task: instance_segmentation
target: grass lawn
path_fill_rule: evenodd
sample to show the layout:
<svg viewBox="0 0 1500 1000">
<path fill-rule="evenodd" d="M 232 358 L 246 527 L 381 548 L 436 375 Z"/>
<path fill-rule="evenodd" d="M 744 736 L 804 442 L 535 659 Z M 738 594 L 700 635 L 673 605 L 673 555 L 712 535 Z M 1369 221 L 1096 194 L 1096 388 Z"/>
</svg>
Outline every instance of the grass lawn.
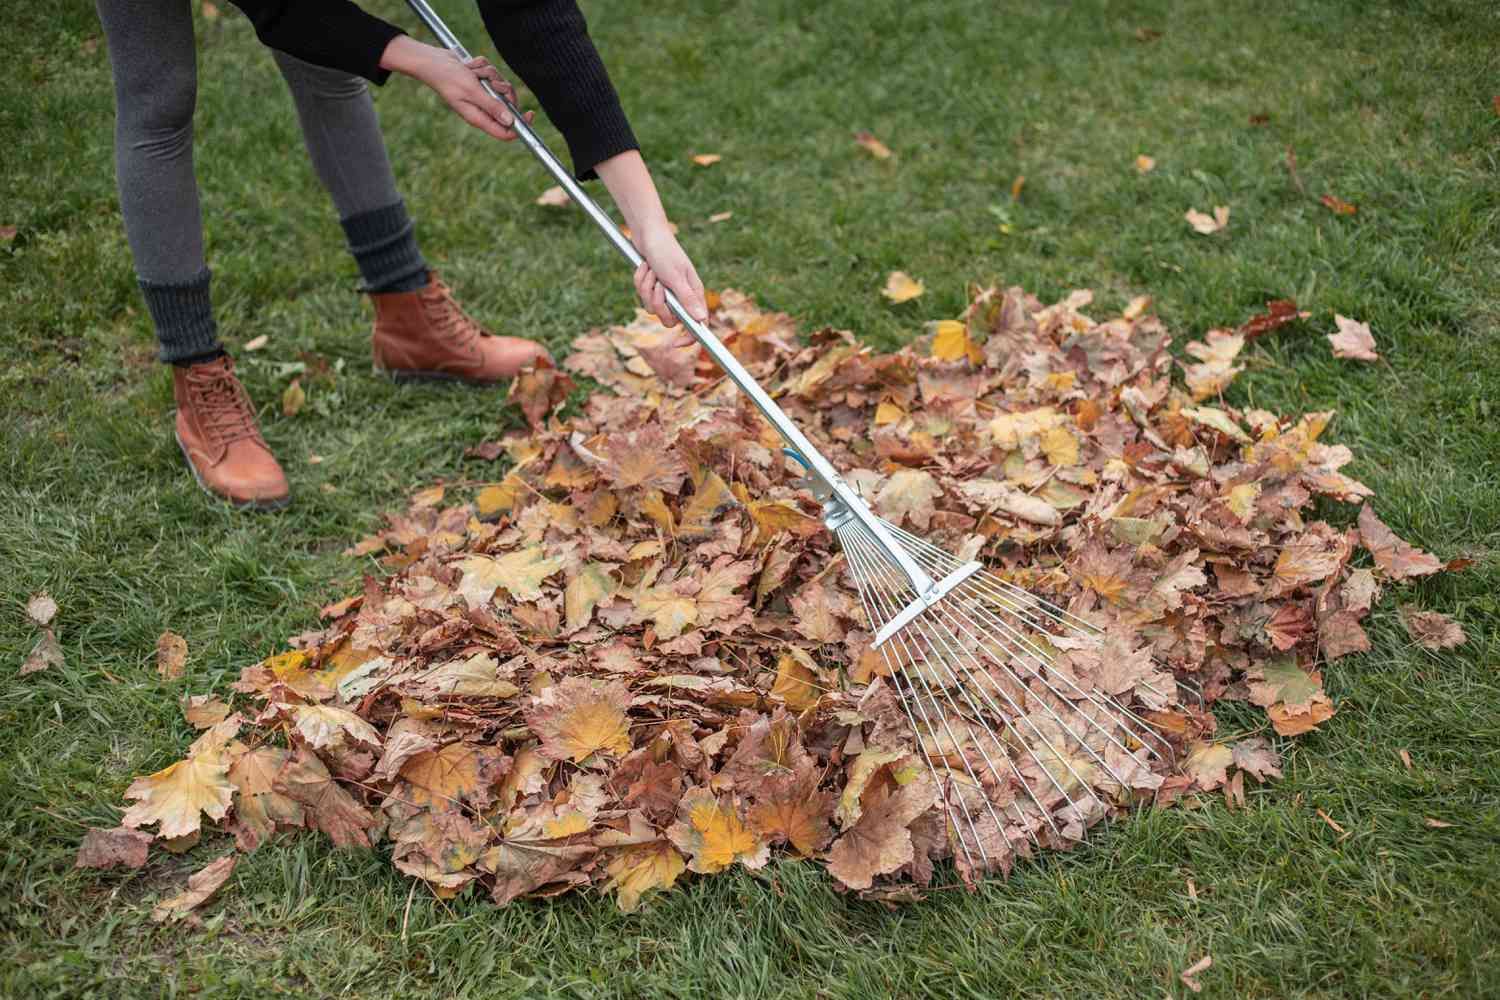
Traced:
<svg viewBox="0 0 1500 1000">
<path fill-rule="evenodd" d="M 518 421 L 496 393 L 394 387 L 369 372 L 367 314 L 330 205 L 309 168 L 281 79 L 241 16 L 202 20 L 197 154 L 221 327 L 230 346 L 270 336 L 241 366 L 297 497 L 285 515 L 236 516 L 199 493 L 170 438 L 170 378 L 157 364 L 115 202 L 109 69 L 91 4 L 22 5 L 11 13 L 0 97 L 0 224 L 18 227 L 0 261 L 0 994 L 7 996 L 485 996 L 1186 996 L 1176 972 L 1211 953 L 1202 996 L 1500 996 L 1500 134 L 1500 12 L 1492 2 L 1126 2 L 593 0 L 590 21 L 688 248 L 710 287 L 736 286 L 813 327 L 832 323 L 889 347 L 963 308 L 966 281 L 999 279 L 1053 299 L 1078 286 L 1096 289 L 1099 316 L 1146 292 L 1180 343 L 1293 295 L 1313 318 L 1256 342 L 1229 401 L 1281 411 L 1338 410 L 1328 439 L 1350 445 L 1382 519 L 1417 546 L 1478 564 L 1387 593 L 1368 624 L 1375 649 L 1328 668 L 1337 717 L 1287 750 L 1287 776 L 1232 813 L 1220 802 L 1138 816 L 981 892 L 945 891 L 898 913 L 837 895 L 819 869 L 796 864 L 696 881 L 627 918 L 598 895 L 508 906 L 432 900 L 374 853 L 336 852 L 314 837 L 286 838 L 244 858 L 197 931 L 151 924 L 149 906 L 223 847 L 213 843 L 126 874 L 71 870 L 84 827 L 115 825 L 127 781 L 180 758 L 190 736 L 176 703 L 183 693 L 223 689 L 243 665 L 272 652 L 370 568 L 338 554 L 405 495 L 436 478 L 493 480 L 497 470 L 462 453 Z M 497 148 L 401 79 L 376 96 L 424 248 L 479 317 L 560 349 L 585 328 L 629 315 L 629 274 L 580 215 L 531 203 L 548 182 L 519 148 Z M 32 637 L 21 607 L 42 587 L 57 598 L 65 668 L 17 678 Z M 1396 616 L 1403 601 L 1456 616 L 1469 644 L 1437 655 L 1412 646 Z M 283 366 L 310 352 L 346 363 L 339 376 L 311 380 L 307 410 L 282 418 Z M 1370 322 L 1386 363 L 1336 361 L 1324 340 L 1336 312 Z M 167 684 L 154 673 L 154 639 L 168 627 L 188 637 L 188 678 Z M 897 267 L 927 282 L 925 298 L 892 308 L 877 292 Z M 1232 207 L 1226 234 L 1193 235 L 1184 210 Z M 488 51 L 472 4 L 441 4 L 472 47 Z M 898 154 L 877 162 L 850 139 L 867 127 Z M 1224 709 L 1224 727 L 1245 730 L 1264 717 Z M 1359 206 L 1339 217 L 1316 201 L 1327 192 Z M 396 0 L 368 5 L 417 29 Z M 724 155 L 708 170 L 688 159 L 701 151 Z M 1282 165 L 1293 147 L 1302 194 Z"/>
</svg>

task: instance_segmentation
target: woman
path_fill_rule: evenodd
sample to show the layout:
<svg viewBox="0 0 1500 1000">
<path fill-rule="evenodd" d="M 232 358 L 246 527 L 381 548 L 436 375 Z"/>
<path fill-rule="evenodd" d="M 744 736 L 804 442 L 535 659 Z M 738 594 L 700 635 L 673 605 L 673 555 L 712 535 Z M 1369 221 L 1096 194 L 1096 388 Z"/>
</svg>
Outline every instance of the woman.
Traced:
<svg viewBox="0 0 1500 1000">
<path fill-rule="evenodd" d="M 394 179 L 365 81 L 381 84 L 395 71 L 433 88 L 467 122 L 499 140 L 515 139 L 510 114 L 479 85 L 485 79 L 514 102 L 514 91 L 483 58 L 463 64 L 444 50 L 418 42 L 345 0 L 235 0 L 269 47 L 292 93 L 308 152 L 331 197 L 376 313 L 371 341 L 375 365 L 400 379 L 425 378 L 496 384 L 530 364 L 550 362 L 542 346 L 519 338 L 492 336 L 470 318 L 424 261 Z M 196 93 L 195 50 L 189 0 L 97 0 L 114 74 L 117 112 L 116 161 L 121 208 L 139 282 L 161 345 L 160 359 L 173 365 L 177 439 L 200 486 L 240 508 L 277 509 L 289 503 L 289 483 L 260 433 L 253 407 L 218 337 L 210 301 L 198 192 L 192 162 L 192 118 Z M 701 282 L 674 235 L 623 111 L 574 0 L 480 0 L 481 13 L 497 48 L 533 91 L 566 139 L 579 180 L 600 177 L 613 196 L 645 259 L 634 280 L 643 305 L 674 326 L 662 293 L 669 287 L 700 320 L 707 315 Z"/>
</svg>

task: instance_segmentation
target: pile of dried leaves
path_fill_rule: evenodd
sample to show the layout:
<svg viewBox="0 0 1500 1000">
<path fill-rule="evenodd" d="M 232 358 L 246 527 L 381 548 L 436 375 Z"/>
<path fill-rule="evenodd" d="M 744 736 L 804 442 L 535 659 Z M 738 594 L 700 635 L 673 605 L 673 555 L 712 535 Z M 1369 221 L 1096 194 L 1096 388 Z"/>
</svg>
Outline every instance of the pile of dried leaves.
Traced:
<svg viewBox="0 0 1500 1000">
<path fill-rule="evenodd" d="M 194 841 L 206 816 L 248 852 L 280 830 L 318 828 L 339 845 L 387 845 L 394 865 L 449 897 L 478 882 L 498 902 L 597 884 L 628 910 L 684 874 L 763 867 L 773 848 L 823 862 L 840 885 L 890 898 L 931 883 L 934 862 L 955 855 L 941 793 L 920 765 L 836 550 L 774 433 L 688 336 L 641 314 L 633 324 L 581 336 L 564 368 L 603 385 L 570 420 L 553 414 L 573 384 L 559 369 L 525 374 L 511 391 L 533 429 L 473 450 L 512 463 L 504 478 L 447 507 L 442 486 L 426 491 L 355 554 L 381 553 L 391 576 L 324 610 L 328 626 L 242 672 L 235 706 L 203 696 L 184 703 L 189 721 L 204 731 L 182 762 L 132 783 L 123 828 L 91 833 L 89 863 L 144 861 L 147 825 L 172 848 Z M 1047 307 L 1020 290 L 980 289 L 965 314 L 897 353 L 877 354 L 831 328 L 801 340 L 787 316 L 762 312 L 737 292 L 713 296 L 713 328 L 882 513 L 1120 635 L 1203 693 L 1205 709 L 1166 706 L 1150 718 L 1180 749 L 1181 768 L 1114 792 L 1116 808 L 1218 788 L 1242 800 L 1243 776 L 1276 776 L 1279 760 L 1264 737 L 1215 743 L 1212 703 L 1224 697 L 1262 705 L 1278 734 L 1303 734 L 1335 714 L 1318 672 L 1322 662 L 1369 648 L 1361 623 L 1383 583 L 1439 571 L 1439 560 L 1402 542 L 1365 506 L 1347 531 L 1305 516 L 1316 496 L 1361 503 L 1371 491 L 1340 472 L 1351 451 L 1320 441 L 1331 413 L 1285 417 L 1211 402 L 1235 376 L 1246 337 L 1297 318 L 1295 307 L 1187 345 L 1186 391 L 1175 386 L 1167 333 L 1141 299 L 1106 323 L 1086 317 L 1087 291 Z M 1065 848 L 1082 829 L 1060 838 L 1040 829 L 1008 831 L 998 867 L 1038 845 Z M 208 890 L 229 874 L 221 858 Z M 961 879 L 980 875 L 956 858 Z"/>
</svg>

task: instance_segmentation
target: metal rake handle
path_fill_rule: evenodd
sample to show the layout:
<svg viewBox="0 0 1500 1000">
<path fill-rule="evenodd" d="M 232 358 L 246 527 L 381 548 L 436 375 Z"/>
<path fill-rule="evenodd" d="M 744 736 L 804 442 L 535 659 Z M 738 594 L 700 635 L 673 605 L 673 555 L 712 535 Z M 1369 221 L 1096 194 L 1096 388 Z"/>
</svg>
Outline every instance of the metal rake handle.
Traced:
<svg viewBox="0 0 1500 1000">
<path fill-rule="evenodd" d="M 671 290 L 664 288 L 664 298 L 670 310 L 741 391 L 745 393 L 833 497 L 879 541 L 887 556 L 903 570 L 919 594 L 933 589 L 934 581 L 904 552 L 862 500 L 725 345 L 703 324 L 694 319 Z M 522 117 L 518 109 L 486 81 L 480 81 L 485 90 L 512 114 L 512 129 L 558 183 L 634 267 L 641 265 L 643 256 L 603 209 L 590 197 Z M 426 0 L 407 0 L 409 6 L 445 48 L 466 63 L 472 56 Z"/>
</svg>

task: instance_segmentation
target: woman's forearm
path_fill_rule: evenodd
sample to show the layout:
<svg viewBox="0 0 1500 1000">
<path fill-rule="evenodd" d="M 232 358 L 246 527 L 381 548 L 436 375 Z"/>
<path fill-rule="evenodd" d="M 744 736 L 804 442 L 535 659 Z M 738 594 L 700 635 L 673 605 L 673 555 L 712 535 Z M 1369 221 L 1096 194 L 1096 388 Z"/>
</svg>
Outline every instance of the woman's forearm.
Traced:
<svg viewBox="0 0 1500 1000">
<path fill-rule="evenodd" d="M 668 229 L 668 220 L 657 190 L 638 150 L 627 150 L 597 164 L 595 169 L 625 218 L 625 223 L 634 235 Z"/>
</svg>

